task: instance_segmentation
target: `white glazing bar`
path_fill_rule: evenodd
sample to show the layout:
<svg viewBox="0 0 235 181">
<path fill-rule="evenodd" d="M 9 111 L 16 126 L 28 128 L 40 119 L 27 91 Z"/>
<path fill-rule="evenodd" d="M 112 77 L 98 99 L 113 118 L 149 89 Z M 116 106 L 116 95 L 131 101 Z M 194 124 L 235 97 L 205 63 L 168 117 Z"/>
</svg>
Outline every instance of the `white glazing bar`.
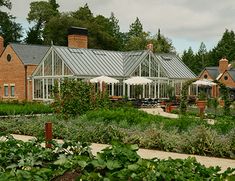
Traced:
<svg viewBox="0 0 235 181">
<path fill-rule="evenodd" d="M 158 98 L 160 98 L 160 80 L 158 80 L 158 87 L 157 90 L 158 88 L 157 94 L 158 92 L 157 97 Z"/>
<path fill-rule="evenodd" d="M 127 95 L 129 99 L 130 97 L 130 85 L 128 83 L 127 88 Z"/>
<path fill-rule="evenodd" d="M 46 79 L 46 99 L 48 99 L 48 79 Z"/>
<path fill-rule="evenodd" d="M 54 51 L 52 49 L 52 77 L 54 74 Z"/>
<path fill-rule="evenodd" d="M 143 85 L 143 98 L 145 98 L 145 85 Z"/>
<path fill-rule="evenodd" d="M 154 83 L 154 97 L 155 99 L 157 95 L 156 94 L 157 88 L 156 87 L 157 85 L 155 80 Z"/>
<path fill-rule="evenodd" d="M 45 97 L 45 90 L 44 85 L 45 87 L 45 82 L 43 78 L 42 82 L 42 86 L 43 84 L 42 89 L 43 94 L 42 98 L 44 101 Z"/>
<path fill-rule="evenodd" d="M 114 96 L 114 83 L 112 83 L 112 96 Z"/>
<path fill-rule="evenodd" d="M 35 99 L 34 90 L 34 79 L 32 79 L 32 99 Z"/>
<path fill-rule="evenodd" d="M 123 98 L 125 95 L 125 83 L 123 81 Z"/>
</svg>

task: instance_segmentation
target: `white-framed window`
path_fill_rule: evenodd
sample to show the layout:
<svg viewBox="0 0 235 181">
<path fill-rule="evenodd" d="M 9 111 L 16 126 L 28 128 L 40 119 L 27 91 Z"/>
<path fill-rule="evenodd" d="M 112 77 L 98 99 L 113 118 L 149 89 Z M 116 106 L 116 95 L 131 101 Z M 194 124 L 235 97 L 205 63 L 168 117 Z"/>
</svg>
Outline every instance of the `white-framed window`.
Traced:
<svg viewBox="0 0 235 181">
<path fill-rule="evenodd" d="M 9 94 L 8 93 L 8 84 L 4 84 L 4 95 L 6 98 Z"/>
</svg>

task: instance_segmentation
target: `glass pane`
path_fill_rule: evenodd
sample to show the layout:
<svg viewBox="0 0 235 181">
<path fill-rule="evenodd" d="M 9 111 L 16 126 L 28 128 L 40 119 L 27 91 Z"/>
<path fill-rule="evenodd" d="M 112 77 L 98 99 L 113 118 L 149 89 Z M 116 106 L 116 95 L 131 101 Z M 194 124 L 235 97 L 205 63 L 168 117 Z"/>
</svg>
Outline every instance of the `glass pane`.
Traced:
<svg viewBox="0 0 235 181">
<path fill-rule="evenodd" d="M 35 76 L 42 76 L 42 66 L 41 64 L 38 70 L 35 74 Z"/>
<path fill-rule="evenodd" d="M 41 79 L 34 79 L 34 98 L 43 98 L 43 80 Z"/>
<path fill-rule="evenodd" d="M 147 56 L 145 60 L 144 61 L 143 63 L 142 61 L 141 68 L 141 76 L 145 77 L 149 77 L 149 61 Z"/>
<path fill-rule="evenodd" d="M 51 99 L 53 98 L 53 85 L 54 87 L 53 83 L 54 85 L 54 80 L 52 79 L 48 79 L 48 98 Z"/>
<path fill-rule="evenodd" d="M 57 75 L 62 75 L 62 61 L 58 55 L 56 54 L 55 53 L 54 67 L 54 74 Z"/>
<path fill-rule="evenodd" d="M 8 96 L 8 86 L 4 86 L 4 96 Z"/>
<path fill-rule="evenodd" d="M 140 76 L 140 74 L 139 67 L 138 67 L 131 76 Z"/>
<path fill-rule="evenodd" d="M 52 75 L 52 54 L 50 54 L 44 62 L 44 75 Z"/>
<path fill-rule="evenodd" d="M 69 68 L 65 65 L 64 66 L 64 75 L 73 75 L 73 74 Z"/>
<path fill-rule="evenodd" d="M 157 61 L 152 58 L 151 61 L 151 77 L 158 77 L 158 63 L 156 62 Z"/>
<path fill-rule="evenodd" d="M 11 86 L 11 97 L 14 97 L 15 95 L 15 86 Z"/>
</svg>

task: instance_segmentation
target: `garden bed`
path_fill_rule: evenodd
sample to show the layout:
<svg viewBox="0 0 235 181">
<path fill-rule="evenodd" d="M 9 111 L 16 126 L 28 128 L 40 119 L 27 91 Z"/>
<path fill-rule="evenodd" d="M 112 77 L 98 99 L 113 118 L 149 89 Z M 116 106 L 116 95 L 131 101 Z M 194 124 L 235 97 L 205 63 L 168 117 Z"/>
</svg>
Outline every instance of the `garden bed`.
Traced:
<svg viewBox="0 0 235 181">
<path fill-rule="evenodd" d="M 91 153 L 89 145 L 76 142 L 70 142 L 66 141 L 61 145 L 54 142 L 51 149 L 42 147 L 40 139 L 26 142 L 16 140 L 11 137 L 7 137 L 7 139 L 0 141 L 1 152 L 0 153 L 0 180 L 52 180 L 56 181 L 63 180 L 141 180 L 221 180 L 231 180 L 235 178 L 235 169 L 228 169 L 222 173 L 219 167 L 213 167 L 207 168 L 199 163 L 193 158 L 183 159 L 175 159 L 161 160 L 157 158 L 151 160 L 143 159 L 137 154 L 138 146 L 136 145 L 126 145 L 115 142 L 111 147 L 105 149 L 95 157 Z"/>
<path fill-rule="evenodd" d="M 52 110 L 50 106 L 42 103 L 26 102 L 21 103 L 17 102 L 0 102 L 0 116 L 6 116 L 23 115 L 41 114 L 53 113 L 52 112 Z"/>
<path fill-rule="evenodd" d="M 50 121 L 53 123 L 53 130 L 54 138 L 59 138 L 72 140 L 76 140 L 84 142 L 103 143 L 111 143 L 114 139 L 124 143 L 137 144 L 141 147 L 174 152 L 193 154 L 212 156 L 230 158 L 234 158 L 235 152 L 235 122 L 229 117 L 218 118 L 214 125 L 208 125 L 207 122 L 193 117 L 181 117 L 178 119 L 171 119 L 158 116 L 150 115 L 142 111 L 131 108 L 124 108 L 126 109 L 106 110 L 99 110 L 88 112 L 84 115 L 78 118 L 66 120 L 61 119 L 54 116 L 48 116 L 44 117 L 27 119 L 28 118 L 9 119 L 0 121 L 0 131 L 4 132 L 29 135 L 37 136 L 44 135 L 44 123 Z"/>
</svg>

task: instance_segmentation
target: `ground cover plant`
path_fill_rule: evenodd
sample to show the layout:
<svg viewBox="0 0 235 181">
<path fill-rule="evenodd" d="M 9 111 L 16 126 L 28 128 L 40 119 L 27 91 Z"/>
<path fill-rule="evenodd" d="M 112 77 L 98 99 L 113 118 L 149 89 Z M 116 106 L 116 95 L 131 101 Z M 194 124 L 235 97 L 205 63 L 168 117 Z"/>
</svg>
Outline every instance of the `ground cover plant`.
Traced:
<svg viewBox="0 0 235 181">
<path fill-rule="evenodd" d="M 50 106 L 42 103 L 30 102 L 0 102 L 0 116 L 15 115 L 24 115 L 39 114 L 43 114 L 52 113 L 52 110 Z"/>
<path fill-rule="evenodd" d="M 44 123 L 50 121 L 53 123 L 53 130 L 54 138 L 59 138 L 73 140 L 78 140 L 84 142 L 111 143 L 114 139 L 124 143 L 137 144 L 141 147 L 183 153 L 232 158 L 235 158 L 235 121 L 229 117 L 217 118 L 214 125 L 210 125 L 205 121 L 195 117 L 181 117 L 178 119 L 172 119 L 151 115 L 133 108 L 120 108 L 113 110 L 114 109 L 106 110 L 108 109 L 95 110 L 88 112 L 84 115 L 79 117 L 66 120 L 52 116 L 41 117 L 28 119 L 26 118 L 21 118 L 0 120 L 0 131 L 3 132 L 38 136 L 40 135 L 44 135 Z"/>
<path fill-rule="evenodd" d="M 62 144 L 52 143 L 52 149 L 44 148 L 41 144 L 43 140 L 34 140 L 27 142 L 19 141 L 14 139 L 10 136 L 8 136 L 0 141 L 0 145 L 1 149 L 0 154 L 0 180 L 44 180 L 42 181 L 50 180 L 57 181 L 66 179 L 73 180 L 77 179 L 78 180 L 206 180 L 232 180 L 235 175 L 235 169 L 227 169 L 225 172 L 221 173 L 219 167 L 213 167 L 207 168 L 199 163 L 193 158 L 189 158 L 184 160 L 176 159 L 160 160 L 156 158 L 151 160 L 140 158 L 137 154 L 138 146 L 121 144 L 116 142 L 112 144 L 112 146 L 105 149 L 95 157 L 91 154 L 89 146 L 86 144 L 78 143 L 77 141 L 71 142 L 66 142 Z"/>
</svg>

